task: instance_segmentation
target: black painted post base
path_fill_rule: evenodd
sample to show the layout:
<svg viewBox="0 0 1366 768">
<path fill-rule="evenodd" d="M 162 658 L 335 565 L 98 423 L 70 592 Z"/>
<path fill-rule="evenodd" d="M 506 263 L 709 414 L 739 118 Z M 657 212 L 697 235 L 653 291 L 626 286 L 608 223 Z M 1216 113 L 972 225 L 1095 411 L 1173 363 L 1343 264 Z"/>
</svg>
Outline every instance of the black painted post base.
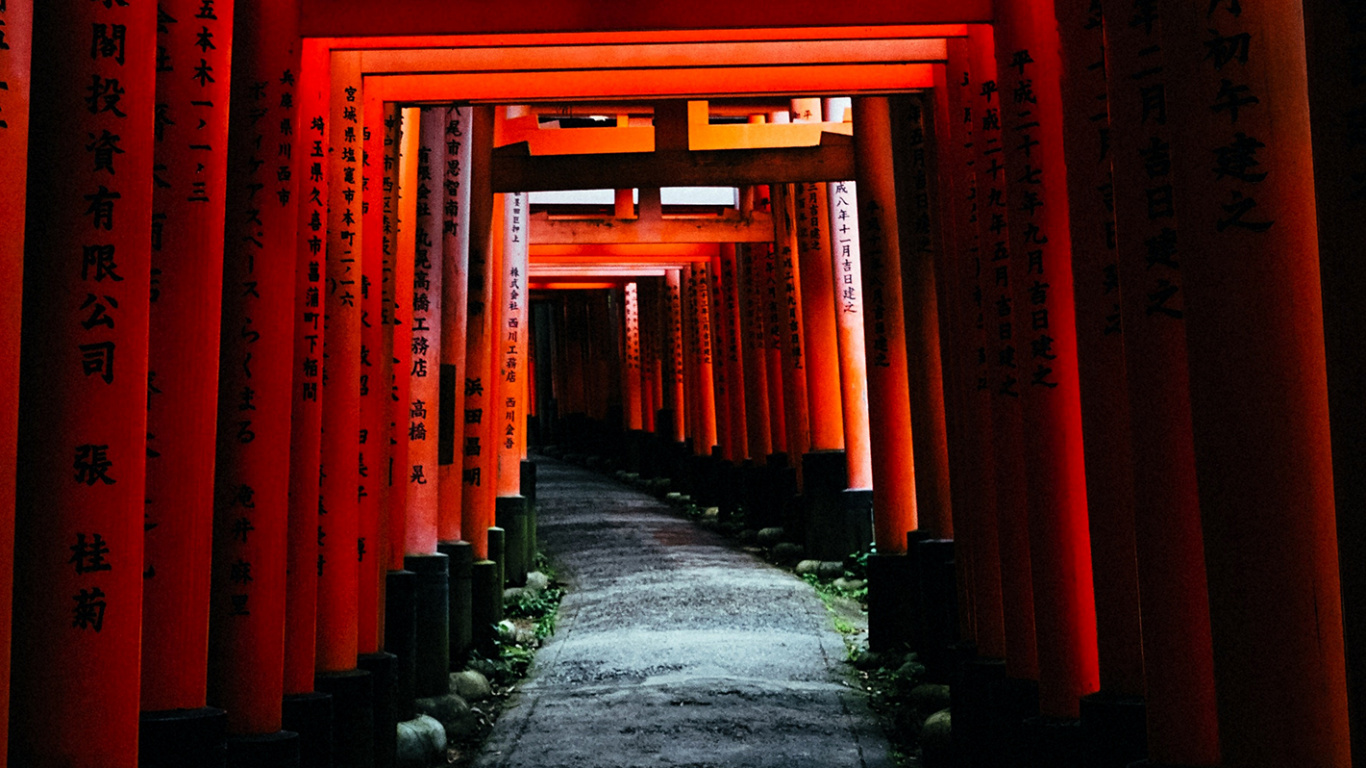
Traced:
<svg viewBox="0 0 1366 768">
<path fill-rule="evenodd" d="M 1080 731 L 1080 720 L 1046 717 L 1027 718 L 1023 723 L 1025 768 L 1081 768 Z"/>
<path fill-rule="evenodd" d="M 881 652 L 896 649 L 912 641 L 914 614 L 914 606 L 912 602 L 914 566 L 913 559 L 905 555 L 883 554 L 873 554 L 867 560 L 868 615 L 869 629 L 868 641 L 870 650 Z"/>
<path fill-rule="evenodd" d="M 506 586 L 523 586 L 526 582 L 527 564 L 526 560 L 527 514 L 527 498 L 521 495 L 497 497 L 495 505 L 495 524 L 504 531 L 505 544 L 504 576 Z"/>
<path fill-rule="evenodd" d="M 786 452 L 773 453 L 768 457 L 769 479 L 769 500 L 767 514 L 770 522 L 762 527 L 782 527 L 786 530 L 793 526 L 798 494 L 797 471 Z"/>
<path fill-rule="evenodd" d="M 416 601 L 416 661 L 414 694 L 416 698 L 426 698 L 446 694 L 449 690 L 449 592 L 448 559 L 444 554 L 411 555 L 405 556 L 405 568 L 417 574 Z"/>
<path fill-rule="evenodd" d="M 631 429 L 625 432 L 622 446 L 624 455 L 624 469 L 629 472 L 641 472 L 644 462 L 643 457 L 645 434 L 642 430 Z"/>
<path fill-rule="evenodd" d="M 139 738 L 139 765 L 144 768 L 224 768 L 227 758 L 226 735 L 227 712 L 218 708 L 204 707 L 200 708 L 144 712 L 140 713 Z"/>
<path fill-rule="evenodd" d="M 951 723 L 956 765 L 965 768 L 999 768 L 994 761 L 997 752 L 995 746 L 1000 736 L 991 732 L 991 702 L 1006 679 L 1004 659 L 976 657 L 965 661 L 960 665 L 957 677 L 951 687 Z"/>
<path fill-rule="evenodd" d="M 843 450 L 808 452 L 802 456 L 804 485 L 802 496 L 803 505 L 803 524 L 801 532 L 793 531 L 801 537 L 808 558 L 824 561 L 840 561 L 857 550 L 857 543 L 849 538 L 844 523 L 843 495 L 848 483 L 846 455 Z"/>
<path fill-rule="evenodd" d="M 1026 722 L 1038 716 L 1038 682 L 1033 680 L 1007 677 L 997 689 L 990 703 L 988 733 L 994 735 L 999 753 L 994 764 L 1009 768 L 1031 768 L 1032 764 L 1027 759 L 1031 754 L 1029 737 Z"/>
<path fill-rule="evenodd" d="M 486 530 L 488 559 L 496 564 L 496 590 L 499 595 L 498 607 L 496 613 L 495 623 L 503 619 L 501 594 L 507 585 L 507 538 L 505 529 L 495 525 Z"/>
<path fill-rule="evenodd" d="M 711 456 L 689 454 L 684 463 L 684 483 L 685 493 L 691 497 L 692 501 L 700 506 L 711 506 L 714 502 L 715 490 L 711 483 Z"/>
<path fill-rule="evenodd" d="M 388 571 L 386 579 L 385 622 L 385 648 L 396 656 L 394 691 L 397 719 L 402 722 L 416 717 L 415 699 L 417 643 L 417 609 L 416 604 L 417 574 L 407 570 Z"/>
<path fill-rule="evenodd" d="M 472 641 L 473 649 L 487 658 L 492 658 L 496 651 L 497 625 L 502 619 L 502 589 L 498 574 L 498 565 L 492 559 L 473 562 L 471 569 L 472 598 L 471 607 Z"/>
<path fill-rule="evenodd" d="M 332 695 L 333 706 L 333 768 L 374 768 L 375 742 L 373 700 L 373 680 L 369 672 L 359 669 L 337 672 L 320 672 L 315 677 L 316 690 Z"/>
<path fill-rule="evenodd" d="M 525 541 L 526 545 L 526 562 L 528 570 L 534 569 L 538 552 L 537 483 L 537 476 L 536 465 L 533 461 L 523 460 L 520 466 L 520 488 L 527 505 L 527 520 Z M 643 436 L 643 440 L 649 436 Z"/>
<path fill-rule="evenodd" d="M 1147 757 L 1146 707 L 1143 697 L 1109 693 L 1104 690 L 1082 698 L 1080 702 L 1081 732 L 1081 763 L 1084 768 L 1124 768 Z"/>
<path fill-rule="evenodd" d="M 851 552 L 870 552 L 873 540 L 873 491 L 869 489 L 846 489 L 841 495 L 845 529 L 848 540 L 856 546 Z"/>
<path fill-rule="evenodd" d="M 394 768 L 397 748 L 397 702 L 396 698 L 397 658 L 393 653 L 381 651 L 371 654 L 365 654 L 358 657 L 358 667 L 371 675 L 373 696 L 374 750 L 375 768 Z"/>
<path fill-rule="evenodd" d="M 227 740 L 227 768 L 300 768 L 300 736 L 292 731 L 282 730 L 273 733 L 229 736 Z"/>
<path fill-rule="evenodd" d="M 299 734 L 299 768 L 332 768 L 332 745 L 333 723 L 332 698 L 329 694 L 319 691 L 309 693 L 286 695 L 283 700 L 283 715 L 282 724 L 284 729 Z"/>
<path fill-rule="evenodd" d="M 447 556 L 449 572 L 449 625 L 448 632 L 450 670 L 462 670 L 472 646 L 472 584 L 473 548 L 467 541 L 439 542 L 438 551 Z"/>
<path fill-rule="evenodd" d="M 918 654 L 931 682 L 948 683 L 953 674 L 958 656 L 953 647 L 957 640 L 958 622 L 954 543 L 952 539 L 927 539 L 915 544 L 920 594 L 916 633 Z"/>
</svg>

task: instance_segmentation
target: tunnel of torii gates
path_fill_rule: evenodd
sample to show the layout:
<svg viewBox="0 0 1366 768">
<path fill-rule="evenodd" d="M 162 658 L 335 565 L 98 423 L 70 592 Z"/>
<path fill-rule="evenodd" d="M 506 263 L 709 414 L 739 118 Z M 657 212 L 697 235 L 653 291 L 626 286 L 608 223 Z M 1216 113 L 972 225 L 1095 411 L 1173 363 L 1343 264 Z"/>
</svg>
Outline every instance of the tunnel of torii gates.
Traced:
<svg viewBox="0 0 1366 768">
<path fill-rule="evenodd" d="M 0 307 L 4 325 L 0 396 L 0 597 L 4 751 L 12 766 L 392 764 L 395 726 L 491 636 L 505 586 L 523 579 L 535 547 L 533 443 L 610 458 L 752 527 L 780 527 L 815 558 L 869 550 L 870 645 L 917 648 L 932 677 L 952 683 L 960 765 L 995 766 L 1031 753 L 1040 765 L 1300 766 L 1346 766 L 1366 749 L 1366 374 L 1361 228 L 1366 215 L 1366 12 L 1357 0 L 868 0 L 858 3 L 586 3 L 411 0 L 0 0 Z M 725 204 L 665 204 L 661 188 L 731 188 Z M 537 201 L 547 191 L 616 190 L 603 204 Z"/>
</svg>

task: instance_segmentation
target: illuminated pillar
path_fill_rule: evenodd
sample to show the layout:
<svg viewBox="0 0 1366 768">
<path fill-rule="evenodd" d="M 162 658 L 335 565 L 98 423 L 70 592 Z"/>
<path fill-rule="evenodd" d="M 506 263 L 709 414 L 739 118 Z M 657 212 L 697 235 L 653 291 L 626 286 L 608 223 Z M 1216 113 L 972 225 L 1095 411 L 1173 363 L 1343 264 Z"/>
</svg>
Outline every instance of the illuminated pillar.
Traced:
<svg viewBox="0 0 1366 768">
<path fill-rule="evenodd" d="M 721 294 L 717 309 L 724 322 L 723 354 L 726 359 L 729 425 L 732 447 L 729 459 L 737 464 L 750 457 L 747 423 L 747 405 L 745 395 L 745 370 L 742 352 L 741 317 L 742 309 L 737 258 L 737 246 L 733 244 L 720 244 L 718 284 Z"/>
<path fill-rule="evenodd" d="M 222 748 L 222 710 L 206 708 L 210 570 L 212 557 L 214 440 L 217 411 L 218 348 L 209 340 L 218 338 L 222 285 L 228 114 L 233 22 L 231 6 L 206 8 L 195 0 L 173 0 L 159 6 L 152 242 L 152 270 L 149 351 L 141 701 L 144 713 L 141 752 L 143 762 L 198 760 L 203 753 Z M 231 426 L 239 442 L 256 440 L 254 416 L 248 410 Z M 237 510 L 235 536 L 248 540 L 255 515 L 247 508 Z M 259 330 L 245 322 L 236 331 L 248 342 L 259 339 Z M 124 45 L 113 27 L 110 47 Z"/>
<path fill-rule="evenodd" d="M 754 264 L 755 284 L 765 313 L 763 326 L 765 330 L 763 355 L 766 365 L 766 376 L 772 451 L 785 457 L 787 453 L 786 409 L 784 399 L 782 356 L 784 317 L 785 313 L 780 303 L 779 283 L 774 246 L 769 243 L 755 243 L 750 246 Z M 772 211 L 769 186 L 758 186 L 755 193 L 757 209 Z"/>
<path fill-rule="evenodd" d="M 790 460 L 798 472 L 798 486 L 802 481 L 800 473 L 802 458 L 810 446 L 810 430 L 804 338 L 803 334 L 800 265 L 797 244 L 794 197 L 791 185 L 775 184 L 770 187 L 771 203 L 775 230 L 774 263 L 776 298 L 779 315 L 775 324 L 781 343 L 783 401 L 785 406 L 786 447 Z"/>
<path fill-rule="evenodd" d="M 1174 196 L 1181 201 L 1181 248 L 1192 257 L 1181 262 L 1196 473 L 1201 505 L 1222 765 L 1234 766 L 1307 765 L 1346 766 L 1349 760 L 1346 689 L 1325 364 L 1302 3 L 1284 1 L 1261 3 L 1161 3 L 1163 51 L 1171 71 L 1163 101 L 1170 120 Z M 1271 665 L 1256 662 L 1272 650 L 1283 662 Z M 1271 727 L 1279 737 L 1264 738 Z"/>
<path fill-rule="evenodd" d="M 670 436 L 673 443 L 680 444 L 685 441 L 685 425 L 686 411 L 684 385 L 684 352 L 683 347 L 681 269 L 670 269 L 666 271 L 664 305 L 667 346 L 666 385 L 664 391 L 664 408 L 671 411 L 672 421 Z"/>
<path fill-rule="evenodd" d="M 7 33 L 7 46 L 0 50 L 0 167 L 7 180 L 0 188 L 0 228 L 11 234 L 0 247 L 0 325 L 11 330 L 0 340 L 0 358 L 18 361 L 22 302 L 24 230 L 32 40 L 32 0 L 14 0 L 0 14 Z M 12 607 L 15 481 L 19 383 L 17 366 L 10 366 L 0 383 L 0 561 L 11 566 L 0 570 L 0 755 L 8 752 L 10 657 Z"/>
<path fill-rule="evenodd" d="M 715 392 L 711 385 L 713 374 L 713 343 L 710 318 L 710 297 L 707 284 L 708 268 L 706 264 L 694 263 L 689 268 L 687 283 L 689 306 L 689 333 L 693 341 L 693 374 L 695 386 L 696 417 L 694 439 L 694 454 L 701 456 L 710 456 L 711 447 L 717 445 L 717 430 Z"/>
<path fill-rule="evenodd" d="M 208 702 L 226 710 L 233 765 L 274 765 L 298 755 L 298 735 L 282 731 L 291 419 L 294 365 L 295 295 L 299 196 L 300 142 L 296 140 L 298 83 L 301 46 L 297 29 L 297 3 L 239 2 L 235 13 L 241 34 L 233 37 L 234 109 L 230 115 L 219 378 L 212 586 L 209 620 Z M 250 418 L 254 439 L 244 441 L 237 433 L 245 416 Z M 233 536 L 234 525 L 244 516 L 252 527 L 247 536 Z M 260 336 L 242 335 L 241 328 L 254 329 Z M 266 114 L 254 123 L 251 117 L 260 109 Z M 268 83 L 258 91 L 251 84 Z"/>
<path fill-rule="evenodd" d="M 525 583 L 526 573 L 527 498 L 521 493 L 521 438 L 527 426 L 524 384 L 528 374 L 526 363 L 529 335 L 525 322 L 525 305 L 529 301 L 527 275 L 530 232 L 528 197 L 526 193 L 512 193 L 503 195 L 503 254 L 497 331 L 493 338 L 498 372 L 494 407 L 494 445 L 490 448 L 496 452 L 497 494 L 495 524 L 506 533 L 506 560 L 503 566 L 506 582 L 519 586 Z"/>
<path fill-rule="evenodd" d="M 767 369 L 764 319 L 766 304 L 763 300 L 756 268 L 753 243 L 737 245 L 737 283 L 742 309 L 739 319 L 739 329 L 741 346 L 748 450 L 750 457 L 756 464 L 772 453 L 772 438 L 769 420 Z"/>
<path fill-rule="evenodd" d="M 435 178 L 445 170 L 445 108 L 426 107 L 421 110 L 418 122 L 419 142 L 415 184 L 413 295 L 410 306 L 411 341 L 409 412 L 407 418 L 408 460 L 401 469 L 406 478 L 407 512 L 406 552 L 409 556 L 435 554 L 438 540 L 439 489 L 437 431 L 439 420 L 439 362 L 442 343 L 442 207 L 445 186 Z"/>
<path fill-rule="evenodd" d="M 1111 123 L 1109 141 L 1113 163 L 1118 292 L 1122 300 L 1123 342 L 1131 417 L 1138 580 L 1146 687 L 1148 754 L 1154 761 L 1184 765 L 1218 765 L 1219 739 L 1199 497 L 1192 430 L 1182 266 L 1190 250 L 1183 237 L 1186 200 L 1174 195 L 1171 138 L 1164 116 L 1152 114 L 1147 94 L 1163 91 L 1171 83 L 1161 43 L 1164 12 L 1155 6 L 1141 23 L 1110 25 L 1106 33 Z M 1131 12 L 1111 2 L 1109 10 L 1122 16 Z"/>
<path fill-rule="evenodd" d="M 501 234 L 494 228 L 495 199 L 492 192 L 490 159 L 493 140 L 493 111 L 491 107 L 475 107 L 471 122 L 472 154 L 469 211 L 469 280 L 466 362 L 463 386 L 465 399 L 463 440 L 458 449 L 462 463 L 461 539 L 471 543 L 476 561 L 488 558 L 486 530 L 494 524 L 493 494 L 497 489 L 495 451 L 489 429 L 494 422 L 493 347 L 499 313 L 495 304 L 497 282 L 501 279 L 493 240 Z"/>
<path fill-rule="evenodd" d="M 29 158 L 43 172 L 28 177 L 19 424 L 13 615 L 12 696 L 10 759 L 15 766 L 136 765 L 138 761 L 139 657 L 143 576 L 145 426 L 156 34 L 154 5 L 119 6 L 88 3 L 67 7 L 38 3 L 33 22 L 32 93 L 42 95 L 30 105 Z M 4 120 L 20 119 L 13 101 L 4 95 Z"/>
<path fill-rule="evenodd" d="M 624 425 L 628 430 L 638 431 L 643 429 L 641 373 L 641 336 L 639 288 L 636 282 L 626 284 L 624 308 L 626 335 L 625 366 L 623 367 L 625 400 Z"/>
<path fill-rule="evenodd" d="M 730 403 L 729 386 L 731 374 L 729 360 L 726 353 L 726 340 L 728 333 L 720 283 L 721 261 L 719 251 L 712 255 L 708 261 L 706 278 L 702 288 L 706 291 L 710 310 L 709 334 L 712 348 L 713 376 L 712 383 L 716 413 L 717 444 L 716 450 L 720 458 L 726 461 L 734 461 L 734 445 L 731 433 Z"/>
<path fill-rule="evenodd" d="M 864 323 L 868 374 L 869 421 L 880 428 L 871 432 L 874 503 L 874 539 L 878 552 L 888 554 L 905 553 L 907 532 L 918 528 L 911 433 L 911 416 L 907 391 L 907 367 L 901 287 L 897 209 L 892 170 L 889 106 L 886 97 L 861 97 L 854 100 L 854 130 L 858 174 L 860 242 L 863 260 Z"/>
<path fill-rule="evenodd" d="M 1325 331 L 1339 545 L 1352 741 L 1359 756 L 1366 746 L 1366 561 L 1356 554 L 1366 549 L 1366 520 L 1352 512 L 1366 503 L 1366 472 L 1361 471 L 1366 453 L 1366 401 L 1360 388 L 1366 377 L 1358 347 L 1366 326 L 1366 319 L 1356 286 L 1363 284 L 1358 246 L 1361 223 L 1366 219 L 1366 140 L 1352 129 L 1366 112 L 1366 82 L 1352 66 L 1366 55 L 1366 21 L 1354 3 L 1337 0 L 1314 0 L 1304 3 L 1309 92 L 1315 159 L 1314 169 Z"/>
</svg>

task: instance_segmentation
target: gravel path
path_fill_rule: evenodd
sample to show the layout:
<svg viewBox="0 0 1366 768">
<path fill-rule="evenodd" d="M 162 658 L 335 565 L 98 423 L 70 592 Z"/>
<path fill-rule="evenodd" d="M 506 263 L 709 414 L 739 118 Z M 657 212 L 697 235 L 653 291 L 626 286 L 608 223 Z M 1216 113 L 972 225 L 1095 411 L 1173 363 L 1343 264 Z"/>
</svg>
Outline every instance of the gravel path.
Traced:
<svg viewBox="0 0 1366 768">
<path fill-rule="evenodd" d="M 540 546 L 553 557 L 571 589 L 560 609 L 558 632 L 539 653 L 530 675 L 496 725 L 477 766 L 481 768 L 616 768 L 630 766 L 701 768 L 891 767 L 887 744 L 861 693 L 846 680 L 845 649 L 815 591 L 796 577 L 736 548 L 725 538 L 697 526 L 652 497 L 614 483 L 578 467 L 550 460 L 537 460 Z"/>
</svg>

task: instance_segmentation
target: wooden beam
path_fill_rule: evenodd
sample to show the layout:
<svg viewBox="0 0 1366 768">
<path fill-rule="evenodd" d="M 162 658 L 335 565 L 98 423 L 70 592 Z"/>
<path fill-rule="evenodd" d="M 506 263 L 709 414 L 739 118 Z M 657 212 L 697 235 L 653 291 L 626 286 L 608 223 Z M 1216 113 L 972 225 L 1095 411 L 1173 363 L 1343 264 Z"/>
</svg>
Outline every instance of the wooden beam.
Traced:
<svg viewBox="0 0 1366 768">
<path fill-rule="evenodd" d="M 652 153 L 551 156 L 534 157 L 525 155 L 525 144 L 496 150 L 493 160 L 493 187 L 496 192 L 569 190 L 657 186 L 663 183 L 673 186 L 741 187 L 751 185 L 805 181 L 837 181 L 850 178 L 854 171 L 854 151 L 850 137 L 836 134 L 824 134 L 819 147 L 694 151 L 663 150 Z"/>
<path fill-rule="evenodd" d="M 774 236 L 772 216 L 761 213 L 748 216 L 668 218 L 662 220 L 609 218 L 589 218 L 569 219 L 551 218 L 546 212 L 531 216 L 531 243 L 536 244 L 585 244 L 669 242 L 680 243 L 696 242 L 701 243 L 770 242 Z"/>
</svg>

